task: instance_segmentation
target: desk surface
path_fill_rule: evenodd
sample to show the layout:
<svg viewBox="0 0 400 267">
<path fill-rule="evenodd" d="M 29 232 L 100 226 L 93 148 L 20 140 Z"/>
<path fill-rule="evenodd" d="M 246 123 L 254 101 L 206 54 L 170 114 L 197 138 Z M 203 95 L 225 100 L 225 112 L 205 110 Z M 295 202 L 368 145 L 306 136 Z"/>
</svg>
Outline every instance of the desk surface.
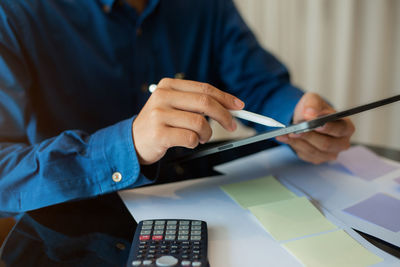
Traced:
<svg viewBox="0 0 400 267">
<path fill-rule="evenodd" d="M 24 215 L 19 221 L 6 242 L 0 257 L 0 266 L 68 266 L 73 265 L 80 266 L 124 266 L 128 256 L 131 241 L 136 227 L 136 223 L 117 194 L 111 194 L 92 199 L 66 203 L 30 212 Z M 400 256 L 400 249 L 371 237 L 370 241 L 393 255 Z M 386 149 L 377 148 L 375 151 L 389 157 L 400 162 L 400 152 Z M 224 234 L 222 226 L 220 234 Z"/>
</svg>

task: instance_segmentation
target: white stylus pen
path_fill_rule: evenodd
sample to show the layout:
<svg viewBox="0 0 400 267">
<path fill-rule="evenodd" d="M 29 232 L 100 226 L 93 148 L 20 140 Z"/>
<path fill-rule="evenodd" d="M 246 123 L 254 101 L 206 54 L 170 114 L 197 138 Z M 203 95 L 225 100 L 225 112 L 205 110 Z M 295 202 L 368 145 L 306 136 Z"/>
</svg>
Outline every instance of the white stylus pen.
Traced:
<svg viewBox="0 0 400 267">
<path fill-rule="evenodd" d="M 249 121 L 264 125 L 271 127 L 286 127 L 285 125 L 271 118 L 258 114 L 254 113 L 244 110 L 230 110 L 230 113 L 235 117 Z"/>
<path fill-rule="evenodd" d="M 230 110 L 230 113 L 235 117 L 249 121 L 271 127 L 286 127 L 285 125 L 271 118 L 258 114 L 243 110 Z M 157 85 L 153 84 L 152 83 L 149 87 L 150 94 L 151 93 L 152 93 L 157 89 Z"/>
</svg>

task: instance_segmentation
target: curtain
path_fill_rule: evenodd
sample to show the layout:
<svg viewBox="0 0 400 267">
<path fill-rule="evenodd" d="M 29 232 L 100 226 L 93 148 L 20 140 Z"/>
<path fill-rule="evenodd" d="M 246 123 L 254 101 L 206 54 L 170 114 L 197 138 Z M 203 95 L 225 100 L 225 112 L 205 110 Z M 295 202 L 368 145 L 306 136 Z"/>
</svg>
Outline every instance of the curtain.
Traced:
<svg viewBox="0 0 400 267">
<path fill-rule="evenodd" d="M 238 0 L 234 1 L 245 20 L 256 35 L 261 44 L 275 55 L 288 66 L 294 84 L 307 91 L 319 93 L 339 110 L 387 97 L 400 93 L 400 0 Z M 357 115 L 352 117 L 357 129 L 353 141 L 368 144 L 400 149 L 400 102 L 382 108 Z"/>
</svg>

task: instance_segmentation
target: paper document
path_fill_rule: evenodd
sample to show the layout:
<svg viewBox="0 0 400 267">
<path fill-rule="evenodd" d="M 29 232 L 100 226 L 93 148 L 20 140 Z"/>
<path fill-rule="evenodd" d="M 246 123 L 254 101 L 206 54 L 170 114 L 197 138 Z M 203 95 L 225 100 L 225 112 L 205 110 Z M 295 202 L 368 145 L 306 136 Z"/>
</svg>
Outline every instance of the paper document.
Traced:
<svg viewBox="0 0 400 267">
<path fill-rule="evenodd" d="M 381 262 L 383 259 L 373 254 L 363 247 L 346 233 L 342 230 L 332 232 L 321 235 L 286 243 L 284 247 L 290 251 L 298 260 L 308 267 L 318 267 L 322 266 L 326 267 L 349 266 L 369 266 Z"/>
<path fill-rule="evenodd" d="M 378 156 L 367 148 L 360 146 L 354 146 L 350 150 L 340 153 L 337 160 L 340 163 L 346 168 L 354 175 L 360 178 L 365 180 L 370 181 L 387 174 L 398 169 L 398 167 L 391 165 L 384 161 Z"/>
<path fill-rule="evenodd" d="M 379 193 L 359 203 L 348 208 L 344 209 L 344 211 L 367 221 L 371 223 L 376 224 L 389 230 L 395 232 L 400 232 L 400 200 L 386 194 Z"/>
<path fill-rule="evenodd" d="M 225 192 L 241 206 L 245 208 L 262 204 L 284 200 L 296 197 L 297 196 L 286 188 L 273 177 L 268 175 L 267 177 L 240 182 L 236 183 L 228 184 L 221 186 L 221 189 Z"/>
<path fill-rule="evenodd" d="M 268 232 L 278 241 L 282 241 L 313 234 L 328 231 L 337 228 L 320 213 L 306 197 L 300 197 L 268 204 L 251 207 L 249 209 L 257 218 Z"/>
</svg>

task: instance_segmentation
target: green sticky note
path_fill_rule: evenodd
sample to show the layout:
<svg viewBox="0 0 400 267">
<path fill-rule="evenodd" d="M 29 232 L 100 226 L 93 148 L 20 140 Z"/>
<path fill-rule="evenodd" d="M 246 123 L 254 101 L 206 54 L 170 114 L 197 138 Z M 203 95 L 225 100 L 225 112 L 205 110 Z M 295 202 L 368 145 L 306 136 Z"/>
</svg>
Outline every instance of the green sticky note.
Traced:
<svg viewBox="0 0 400 267">
<path fill-rule="evenodd" d="M 261 178 L 221 186 L 222 190 L 224 191 L 233 199 L 240 205 L 244 208 L 257 205 L 273 202 L 284 200 L 296 197 L 295 195 L 280 183 L 272 176 L 271 176 Z"/>
<path fill-rule="evenodd" d="M 306 266 L 312 267 L 314 266 L 318 267 L 323 266 L 327 267 L 348 266 L 356 267 L 359 266 L 369 266 L 381 262 L 383 259 L 370 252 L 342 230 L 334 232 L 290 242 L 283 246 L 290 251 L 296 258 Z"/>
<path fill-rule="evenodd" d="M 308 235 L 335 229 L 336 227 L 321 214 L 318 209 L 313 206 L 313 204 L 304 197 L 302 197 L 261 205 L 248 208 L 254 214 L 264 227 L 276 240 L 280 241 L 287 240 Z"/>
</svg>

